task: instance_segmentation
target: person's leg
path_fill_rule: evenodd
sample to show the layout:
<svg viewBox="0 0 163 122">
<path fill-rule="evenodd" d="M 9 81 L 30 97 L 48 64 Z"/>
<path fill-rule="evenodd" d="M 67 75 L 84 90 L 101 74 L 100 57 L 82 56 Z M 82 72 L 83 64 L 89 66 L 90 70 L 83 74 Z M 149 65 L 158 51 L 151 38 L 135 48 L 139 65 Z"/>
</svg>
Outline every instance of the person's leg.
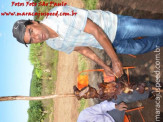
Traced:
<svg viewBox="0 0 163 122">
<path fill-rule="evenodd" d="M 138 93 L 140 92 L 135 91 L 134 90 L 132 94 L 129 94 L 123 93 L 117 96 L 117 99 L 113 99 L 112 101 L 118 104 L 122 102 L 128 103 L 135 102 L 135 101 L 147 99 L 149 96 L 149 91 L 146 91 L 142 94 Z"/>
<path fill-rule="evenodd" d="M 126 16 L 118 15 L 118 22 L 117 31 L 116 35 L 115 40 L 119 40 L 128 39 L 139 37 L 159 36 L 163 36 L 163 20 L 146 19 L 138 19 L 134 18 L 131 16 Z"/>
<path fill-rule="evenodd" d="M 138 39 L 139 40 L 129 39 L 117 41 L 115 40 L 113 43 L 114 48 L 115 48 L 117 53 L 122 54 L 141 54 L 154 50 L 155 48 L 163 46 L 163 37 L 144 37 L 146 38 Z"/>
<path fill-rule="evenodd" d="M 111 116 L 112 116 L 112 117 L 115 121 L 116 122 L 124 122 L 124 118 L 125 112 L 124 111 L 120 111 L 116 109 L 106 112 Z"/>
</svg>

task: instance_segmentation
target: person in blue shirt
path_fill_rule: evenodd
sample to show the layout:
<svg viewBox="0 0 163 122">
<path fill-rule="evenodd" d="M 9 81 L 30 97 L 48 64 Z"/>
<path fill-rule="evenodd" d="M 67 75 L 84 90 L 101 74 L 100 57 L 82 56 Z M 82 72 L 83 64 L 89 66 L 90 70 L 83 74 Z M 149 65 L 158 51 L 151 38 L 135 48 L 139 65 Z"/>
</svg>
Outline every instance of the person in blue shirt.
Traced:
<svg viewBox="0 0 163 122">
<path fill-rule="evenodd" d="M 68 53 L 71 53 L 72 51 L 76 51 L 89 58 L 101 66 L 104 70 L 107 75 L 121 77 L 123 73 L 122 63 L 121 63 L 116 54 L 116 53 L 127 54 L 140 54 L 148 52 L 155 49 L 155 48 L 163 46 L 163 20 L 141 19 L 137 19 L 130 16 L 125 16 L 113 14 L 113 13 L 109 11 L 95 10 L 86 10 L 73 7 L 69 6 L 61 6 L 55 7 L 48 13 L 54 16 L 46 16 L 43 21 L 39 23 L 35 21 L 27 20 L 20 20 L 15 23 L 13 27 L 13 36 L 21 43 L 25 44 L 38 43 L 46 41 L 47 45 L 54 49 Z M 89 47 L 93 47 L 106 50 L 107 55 L 111 58 L 112 64 L 112 69 L 99 58 Z M 134 39 L 138 37 L 143 37 L 140 39 Z M 77 14 L 71 15 L 72 12 Z"/>
</svg>

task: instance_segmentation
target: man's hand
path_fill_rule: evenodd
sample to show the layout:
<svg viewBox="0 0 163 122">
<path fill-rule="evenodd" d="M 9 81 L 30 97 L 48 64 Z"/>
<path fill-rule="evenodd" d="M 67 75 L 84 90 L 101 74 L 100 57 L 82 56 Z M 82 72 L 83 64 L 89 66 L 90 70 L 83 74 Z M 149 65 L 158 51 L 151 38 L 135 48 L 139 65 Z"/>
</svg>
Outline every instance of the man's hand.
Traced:
<svg viewBox="0 0 163 122">
<path fill-rule="evenodd" d="M 115 76 L 113 71 L 112 71 L 110 67 L 106 66 L 104 69 L 106 75 L 109 76 Z"/>
<path fill-rule="evenodd" d="M 120 111 L 127 110 L 127 105 L 123 102 L 118 105 L 114 105 L 116 106 L 114 107 Z"/>
<path fill-rule="evenodd" d="M 99 59 L 101 58 L 99 57 L 88 47 L 75 47 L 74 51 L 76 51 L 83 55 L 87 57 L 101 66 L 104 70 L 106 74 L 106 75 L 110 76 L 114 76 L 114 74 L 110 67 L 106 65 L 103 61 L 104 60 Z"/>
<path fill-rule="evenodd" d="M 121 63 L 118 59 L 118 61 L 112 61 L 112 66 L 113 70 L 112 68 L 114 74 L 117 78 L 122 76 L 123 74 L 123 68 Z"/>
</svg>

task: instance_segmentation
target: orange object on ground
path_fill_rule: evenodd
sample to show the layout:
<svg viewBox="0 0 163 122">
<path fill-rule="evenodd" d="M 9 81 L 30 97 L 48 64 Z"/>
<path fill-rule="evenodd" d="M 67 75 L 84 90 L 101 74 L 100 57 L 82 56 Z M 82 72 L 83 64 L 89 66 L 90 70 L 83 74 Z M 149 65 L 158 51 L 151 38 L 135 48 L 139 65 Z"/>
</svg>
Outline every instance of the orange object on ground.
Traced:
<svg viewBox="0 0 163 122">
<path fill-rule="evenodd" d="M 130 122 L 130 118 L 126 115 L 124 117 L 124 122 Z"/>
<path fill-rule="evenodd" d="M 144 122 L 145 122 L 144 118 L 140 110 L 144 108 L 145 107 L 140 107 L 136 108 L 124 111 L 127 112 L 125 113 L 133 111 L 138 110 L 143 121 Z M 124 122 L 131 122 L 131 116 L 129 116 L 125 114 L 124 118 Z"/>
<path fill-rule="evenodd" d="M 84 88 L 88 86 L 88 75 L 79 75 L 77 79 L 78 83 L 77 86 L 80 91 L 83 87 Z"/>
</svg>

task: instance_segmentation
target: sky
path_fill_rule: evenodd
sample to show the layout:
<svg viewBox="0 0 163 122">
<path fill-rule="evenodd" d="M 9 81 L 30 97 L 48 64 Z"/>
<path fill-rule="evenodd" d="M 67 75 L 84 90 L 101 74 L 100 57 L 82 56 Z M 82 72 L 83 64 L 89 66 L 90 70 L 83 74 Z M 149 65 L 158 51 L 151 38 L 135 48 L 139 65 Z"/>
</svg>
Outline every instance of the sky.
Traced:
<svg viewBox="0 0 163 122">
<path fill-rule="evenodd" d="M 28 48 L 26 47 L 22 44 L 18 43 L 14 37 L 13 38 L 12 29 L 13 25 L 17 20 L 22 19 L 33 19 L 33 16 L 2 16 L 1 13 L 4 12 L 32 12 L 34 11 L 34 7 L 29 7 L 24 6 L 20 7 L 16 6 L 10 6 L 12 5 L 12 1 L 26 3 L 26 1 L 24 0 L 0 0 L 0 96 L 14 96 L 16 95 L 29 96 L 30 88 L 30 82 L 32 77 L 32 73 L 33 67 L 30 62 L 29 59 L 29 46 Z M 29 106 L 29 102 L 27 101 L 7 101 L 3 102 L 0 102 L 0 122 L 27 122 L 28 118 L 27 109 L 28 111 Z"/>
</svg>

